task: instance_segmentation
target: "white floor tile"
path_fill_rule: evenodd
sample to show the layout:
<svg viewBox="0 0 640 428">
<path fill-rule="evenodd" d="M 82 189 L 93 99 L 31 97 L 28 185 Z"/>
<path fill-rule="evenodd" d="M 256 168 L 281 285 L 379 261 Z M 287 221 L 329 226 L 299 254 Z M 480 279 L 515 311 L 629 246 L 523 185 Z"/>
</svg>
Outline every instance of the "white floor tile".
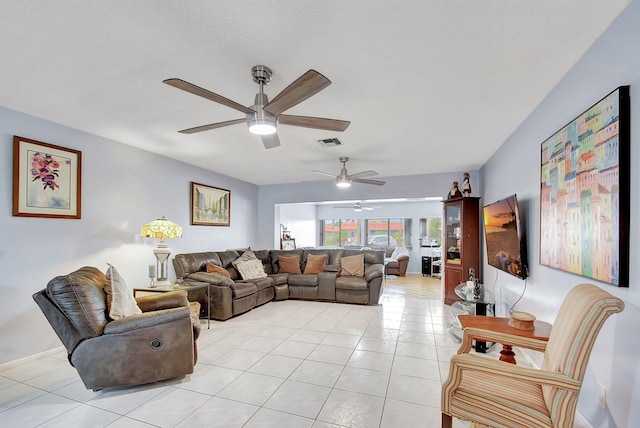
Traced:
<svg viewBox="0 0 640 428">
<path fill-rule="evenodd" d="M 172 427 L 187 417 L 212 397 L 207 395 L 177 388 L 169 388 L 160 394 L 127 414 L 128 417 L 161 427 Z"/>
<path fill-rule="evenodd" d="M 198 365 L 194 373 L 184 378 L 173 386 L 183 389 L 210 395 L 216 394 L 244 373 L 243 371 L 222 367 L 214 366 Z"/>
<path fill-rule="evenodd" d="M 302 362 L 302 359 L 295 358 L 277 355 L 269 354 L 255 364 L 248 370 L 249 372 L 263 374 L 278 377 L 285 378 L 289 377 Z"/>
<path fill-rule="evenodd" d="M 266 355 L 266 353 L 241 349 L 233 349 L 226 353 L 214 361 L 214 365 L 239 370 L 246 370 Z"/>
<path fill-rule="evenodd" d="M 64 413 L 80 405 L 78 402 L 53 394 L 43 394 L 24 403 L 4 411 L 0 414 L 0 418 L 3 426 L 10 427 L 33 427 Z"/>
<path fill-rule="evenodd" d="M 38 428 L 66 428 L 71 427 L 94 428 L 105 427 L 122 417 L 117 414 L 91 406 L 85 404 L 81 404 L 72 409 L 38 426 Z"/>
<path fill-rule="evenodd" d="M 410 403 L 391 399 L 386 399 L 380 428 L 418 427 L 419 426 L 427 428 L 440 428 L 441 424 L 441 413 L 439 408 Z"/>
<path fill-rule="evenodd" d="M 276 427 L 299 428 L 309 428 L 315 420 L 291 414 L 265 408 L 261 408 L 242 428 L 271 428 Z"/>
<path fill-rule="evenodd" d="M 343 370 L 345 366 L 334 364 L 309 360 L 304 360 L 291 375 L 290 379 L 322 386 L 333 387 Z"/>
<path fill-rule="evenodd" d="M 420 358 L 401 356 L 396 355 L 393 362 L 392 373 L 397 374 L 412 376 L 436 380 L 440 381 L 440 370 L 438 360 L 429 360 Z"/>
<path fill-rule="evenodd" d="M 269 398 L 281 385 L 284 381 L 284 379 L 277 377 L 254 373 L 245 372 L 219 392 L 216 396 L 258 406 L 263 405 Z"/>
<path fill-rule="evenodd" d="M 190 415 L 179 423 L 176 427 L 181 428 L 208 427 L 206 428 L 241 428 L 257 411 L 260 407 L 218 397 L 213 397 Z"/>
<path fill-rule="evenodd" d="M 331 391 L 331 388 L 290 380 L 286 380 L 264 405 L 264 407 L 314 419 L 316 418 L 320 410 L 324 404 Z"/>
<path fill-rule="evenodd" d="M 347 364 L 348 366 L 388 372 L 391 370 L 394 356 L 391 354 L 360 350 L 353 351 L 353 353 Z"/>
<path fill-rule="evenodd" d="M 441 382 L 436 380 L 427 379 L 411 376 L 401 375 L 392 373 L 390 378 L 387 398 L 439 408 L 440 406 L 441 386 Z"/>
<path fill-rule="evenodd" d="M 390 374 L 388 371 L 379 371 L 353 367 L 345 367 L 334 387 L 340 389 L 354 392 L 358 392 L 382 397 L 386 396 Z"/>
<path fill-rule="evenodd" d="M 340 364 L 345 365 L 349 359 L 352 353 L 352 349 L 346 348 L 337 347 L 325 345 L 318 345 L 311 354 L 307 357 L 307 359 L 315 361 L 325 362 L 335 364 Z"/>
<path fill-rule="evenodd" d="M 370 395 L 336 389 L 334 389 L 330 395 L 317 418 L 318 420 L 335 424 L 346 427 L 359 428 L 365 428 L 376 427 L 380 424 L 384 400 L 383 398 Z"/>
<path fill-rule="evenodd" d="M 275 348 L 270 354 L 288 356 L 296 358 L 304 359 L 314 350 L 317 345 L 312 343 L 301 342 L 290 340 L 286 340 Z"/>
</svg>

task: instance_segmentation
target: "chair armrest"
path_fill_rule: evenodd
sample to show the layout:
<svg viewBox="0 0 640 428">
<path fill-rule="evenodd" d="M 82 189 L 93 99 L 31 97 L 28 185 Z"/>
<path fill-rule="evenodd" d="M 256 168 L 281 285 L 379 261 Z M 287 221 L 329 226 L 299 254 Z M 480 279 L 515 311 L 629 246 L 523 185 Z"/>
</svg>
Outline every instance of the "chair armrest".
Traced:
<svg viewBox="0 0 640 428">
<path fill-rule="evenodd" d="M 129 332 L 173 322 L 180 319 L 185 318 L 191 319 L 190 310 L 188 307 L 181 307 L 177 308 L 167 309 L 128 316 L 111 322 L 106 325 L 103 333 L 104 335 L 113 334 L 117 334 Z"/>
<path fill-rule="evenodd" d="M 365 269 L 364 276 L 366 281 L 369 282 L 373 279 L 377 277 L 382 277 L 384 272 L 384 265 L 380 264 L 372 264 Z"/>
<path fill-rule="evenodd" d="M 541 352 L 545 351 L 547 345 L 547 341 L 525 337 L 483 329 L 475 328 L 465 328 L 463 331 L 463 335 L 462 342 L 457 352 L 459 354 L 468 353 L 472 347 L 473 340 L 501 343 L 533 350 Z"/>
<path fill-rule="evenodd" d="M 559 388 L 576 392 L 580 391 L 581 386 L 581 382 L 571 378 L 561 373 L 545 371 L 537 369 L 520 366 L 471 354 L 464 355 L 456 355 L 451 358 L 450 371 L 450 376 L 449 380 L 456 379 L 461 379 L 464 370 L 478 371 L 511 379 Z"/>
<path fill-rule="evenodd" d="M 135 299 L 138 306 L 143 312 L 156 311 L 166 309 L 181 307 L 188 307 L 187 293 L 186 290 L 178 290 L 164 293 L 155 292 L 148 295 L 138 297 Z"/>
</svg>

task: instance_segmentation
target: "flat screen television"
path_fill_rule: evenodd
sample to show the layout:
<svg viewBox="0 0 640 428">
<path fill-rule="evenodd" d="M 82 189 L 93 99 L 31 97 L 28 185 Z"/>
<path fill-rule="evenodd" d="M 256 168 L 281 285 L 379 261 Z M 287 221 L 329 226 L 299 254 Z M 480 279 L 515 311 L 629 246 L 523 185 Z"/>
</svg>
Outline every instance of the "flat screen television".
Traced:
<svg viewBox="0 0 640 428">
<path fill-rule="evenodd" d="M 489 265 L 522 279 L 526 278 L 528 273 L 527 262 L 526 241 L 520 221 L 521 220 L 516 196 L 515 194 L 483 207 L 484 226 L 487 257 Z"/>
</svg>

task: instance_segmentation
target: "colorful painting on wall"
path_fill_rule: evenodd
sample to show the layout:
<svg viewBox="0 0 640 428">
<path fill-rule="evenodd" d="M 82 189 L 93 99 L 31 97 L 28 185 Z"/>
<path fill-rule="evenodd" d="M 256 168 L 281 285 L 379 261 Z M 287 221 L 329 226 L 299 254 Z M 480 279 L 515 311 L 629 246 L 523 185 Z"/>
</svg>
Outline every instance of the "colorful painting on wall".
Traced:
<svg viewBox="0 0 640 428">
<path fill-rule="evenodd" d="M 13 136 L 13 216 L 77 219 L 81 219 L 81 164 L 82 152 L 21 137 Z"/>
<path fill-rule="evenodd" d="M 542 143 L 541 154 L 541 192 L 540 199 L 541 215 L 540 264 L 622 287 L 629 286 L 628 259 L 630 152 L 630 115 L 629 86 L 623 86 L 615 90 Z"/>
<path fill-rule="evenodd" d="M 230 226 L 230 191 L 202 184 L 191 182 L 191 225 L 221 226 Z"/>
</svg>

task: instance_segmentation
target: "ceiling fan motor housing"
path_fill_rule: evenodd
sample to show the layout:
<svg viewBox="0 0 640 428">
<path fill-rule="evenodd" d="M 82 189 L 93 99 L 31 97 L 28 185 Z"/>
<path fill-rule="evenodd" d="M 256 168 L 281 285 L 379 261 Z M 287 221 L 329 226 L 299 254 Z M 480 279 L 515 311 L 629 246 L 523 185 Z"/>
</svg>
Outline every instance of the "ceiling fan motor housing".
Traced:
<svg viewBox="0 0 640 428">
<path fill-rule="evenodd" d="M 264 110 L 262 107 L 268 103 L 267 95 L 262 92 L 256 94 L 254 105 L 248 107 L 255 112 L 246 114 L 247 124 L 249 129 L 253 134 L 262 135 L 267 135 L 275 133 L 277 129 L 277 120 L 276 116 Z"/>
</svg>

